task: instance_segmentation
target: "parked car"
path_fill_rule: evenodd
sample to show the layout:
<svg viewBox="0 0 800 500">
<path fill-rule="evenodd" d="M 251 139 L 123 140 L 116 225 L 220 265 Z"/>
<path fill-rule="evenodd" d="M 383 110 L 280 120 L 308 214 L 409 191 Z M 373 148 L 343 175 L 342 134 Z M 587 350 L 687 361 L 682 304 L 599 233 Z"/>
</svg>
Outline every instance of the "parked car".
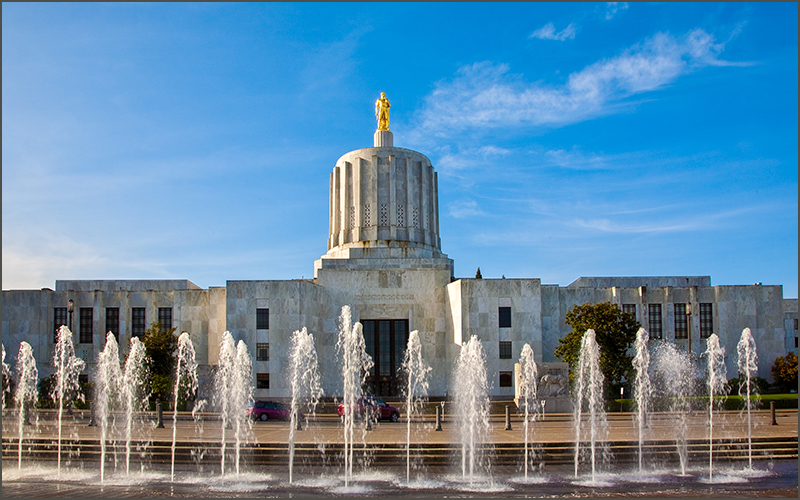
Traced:
<svg viewBox="0 0 800 500">
<path fill-rule="evenodd" d="M 398 422 L 400 415 L 399 409 L 388 404 L 382 400 L 373 396 L 364 396 L 355 404 L 355 414 L 361 416 L 367 411 L 375 420 L 389 420 L 393 422 Z M 343 403 L 337 407 L 337 414 L 342 417 L 346 411 Z"/>
<path fill-rule="evenodd" d="M 250 417 L 255 420 L 267 421 L 270 420 L 290 420 L 291 416 L 291 410 L 289 406 L 273 401 L 256 401 L 250 409 Z"/>
</svg>

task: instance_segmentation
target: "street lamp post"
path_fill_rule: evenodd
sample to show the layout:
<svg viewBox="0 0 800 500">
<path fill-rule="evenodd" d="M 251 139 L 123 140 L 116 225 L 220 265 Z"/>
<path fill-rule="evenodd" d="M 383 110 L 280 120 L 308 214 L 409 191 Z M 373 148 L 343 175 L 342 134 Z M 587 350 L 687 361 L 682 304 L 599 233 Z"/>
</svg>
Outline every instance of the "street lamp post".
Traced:
<svg viewBox="0 0 800 500">
<path fill-rule="evenodd" d="M 68 318 L 69 328 L 71 332 L 72 330 L 72 320 L 74 309 L 74 303 L 73 299 L 69 299 L 68 302 Z"/>
</svg>

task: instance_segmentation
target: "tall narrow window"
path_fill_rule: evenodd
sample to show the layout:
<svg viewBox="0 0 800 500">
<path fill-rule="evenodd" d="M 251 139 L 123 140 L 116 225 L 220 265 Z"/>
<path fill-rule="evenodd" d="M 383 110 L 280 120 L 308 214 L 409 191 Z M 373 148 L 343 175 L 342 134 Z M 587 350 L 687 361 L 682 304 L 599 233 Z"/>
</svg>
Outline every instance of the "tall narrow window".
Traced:
<svg viewBox="0 0 800 500">
<path fill-rule="evenodd" d="M 708 338 L 713 332 L 713 309 L 711 303 L 699 303 L 700 323 L 700 334 L 701 338 Z"/>
<path fill-rule="evenodd" d="M 145 308 L 132 308 L 131 320 L 132 330 L 131 337 L 139 337 L 143 336 L 146 328 L 145 317 Z"/>
<path fill-rule="evenodd" d="M 370 355 L 374 363 L 369 375 L 367 383 L 375 396 L 394 396 L 400 394 L 402 387 L 400 377 L 400 368 L 403 360 L 408 337 L 408 320 L 362 320 L 363 331 L 366 353 Z"/>
<path fill-rule="evenodd" d="M 507 328 L 511 327 L 511 307 L 499 307 L 498 311 L 499 323 L 499 328 Z"/>
<path fill-rule="evenodd" d="M 54 343 L 58 343 L 58 331 L 61 326 L 67 326 L 67 307 L 55 307 L 54 310 Z"/>
<path fill-rule="evenodd" d="M 270 389 L 270 380 L 269 373 L 257 373 L 256 388 L 259 389 Z"/>
<path fill-rule="evenodd" d="M 499 359 L 512 359 L 512 341 L 499 341 Z"/>
<path fill-rule="evenodd" d="M 623 304 L 622 307 L 622 311 L 625 313 L 629 313 L 636 317 L 636 304 Z"/>
<path fill-rule="evenodd" d="M 269 308 L 258 308 L 256 311 L 256 329 L 263 330 L 269 330 Z"/>
<path fill-rule="evenodd" d="M 172 308 L 158 308 L 158 321 L 164 329 L 168 330 L 172 329 Z"/>
<path fill-rule="evenodd" d="M 106 324 L 105 333 L 110 332 L 114 334 L 117 339 L 119 339 L 119 308 L 106 308 Z"/>
<path fill-rule="evenodd" d="M 676 339 L 684 339 L 688 338 L 688 322 L 686 304 L 684 303 L 674 303 L 674 314 L 675 336 Z"/>
<path fill-rule="evenodd" d="M 257 343 L 257 361 L 269 361 L 269 343 Z"/>
<path fill-rule="evenodd" d="M 649 320 L 649 336 L 653 339 L 658 339 L 662 338 L 662 319 L 661 304 L 648 304 Z"/>
<path fill-rule="evenodd" d="M 93 308 L 80 308 L 80 326 L 79 343 L 93 343 Z"/>
</svg>

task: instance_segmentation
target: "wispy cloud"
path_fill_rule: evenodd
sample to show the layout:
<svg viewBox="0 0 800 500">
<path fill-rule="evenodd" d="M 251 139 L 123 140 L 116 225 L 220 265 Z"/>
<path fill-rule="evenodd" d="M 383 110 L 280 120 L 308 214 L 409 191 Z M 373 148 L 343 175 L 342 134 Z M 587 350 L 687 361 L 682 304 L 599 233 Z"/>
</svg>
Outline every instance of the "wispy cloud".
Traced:
<svg viewBox="0 0 800 500">
<path fill-rule="evenodd" d="M 455 218 L 462 218 L 474 216 L 485 215 L 485 211 L 481 210 L 475 200 L 460 200 L 449 205 L 449 214 Z"/>
<path fill-rule="evenodd" d="M 606 2 L 605 19 L 607 20 L 611 20 L 619 10 L 627 10 L 628 6 L 627 2 Z"/>
<path fill-rule="evenodd" d="M 421 136 L 434 134 L 445 135 L 466 129 L 530 126 L 560 126 L 592 118 L 610 112 L 627 97 L 662 88 L 672 83 L 680 76 L 707 66 L 745 65 L 719 59 L 725 43 L 716 43 L 714 37 L 700 28 L 679 37 L 666 33 L 659 33 L 611 58 L 600 60 L 569 76 L 565 85 L 549 85 L 525 82 L 522 77 L 511 73 L 508 65 L 489 62 L 479 62 L 461 67 L 453 79 L 438 82 L 434 90 L 426 99 L 417 133 Z"/>
<path fill-rule="evenodd" d="M 559 32 L 557 32 L 553 23 L 549 22 L 541 28 L 533 32 L 528 38 L 534 38 L 546 40 L 552 40 L 563 41 L 569 39 L 574 39 L 576 35 L 576 26 L 571 22 L 566 28 Z"/>
</svg>

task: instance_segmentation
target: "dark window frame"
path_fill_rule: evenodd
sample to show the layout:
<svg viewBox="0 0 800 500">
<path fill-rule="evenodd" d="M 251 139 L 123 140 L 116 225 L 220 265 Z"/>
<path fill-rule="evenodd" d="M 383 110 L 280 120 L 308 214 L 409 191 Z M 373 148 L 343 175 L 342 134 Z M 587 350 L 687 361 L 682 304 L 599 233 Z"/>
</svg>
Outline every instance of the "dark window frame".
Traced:
<svg viewBox="0 0 800 500">
<path fill-rule="evenodd" d="M 701 338 L 708 338 L 713 332 L 713 303 L 699 303 L 700 327 L 700 334 Z"/>
<path fill-rule="evenodd" d="M 56 343 L 58 342 L 58 331 L 61 326 L 66 326 L 68 323 L 67 317 L 68 311 L 66 307 L 55 307 L 54 310 L 53 320 L 54 326 L 54 333 L 53 342 Z"/>
<path fill-rule="evenodd" d="M 256 389 L 270 389 L 270 373 L 256 373 Z"/>
<path fill-rule="evenodd" d="M 512 322 L 511 307 L 505 306 L 500 306 L 498 309 L 498 328 L 512 328 Z"/>
<path fill-rule="evenodd" d="M 368 384 L 373 385 L 373 394 L 380 396 L 391 396 L 397 390 L 401 374 L 401 367 L 407 345 L 409 333 L 409 321 L 405 319 L 381 319 L 377 320 L 361 320 L 365 342 L 365 350 L 372 358 L 374 364 L 370 370 Z"/>
<path fill-rule="evenodd" d="M 631 314 L 636 318 L 637 309 L 637 305 L 634 303 L 626 303 L 622 304 L 622 312 Z"/>
<path fill-rule="evenodd" d="M 146 330 L 146 308 L 135 307 L 131 309 L 131 337 L 137 337 L 141 338 Z"/>
<path fill-rule="evenodd" d="M 499 355 L 499 359 L 512 359 L 513 352 L 512 341 L 499 341 L 499 349 L 498 353 Z"/>
<path fill-rule="evenodd" d="M 689 339 L 689 324 L 687 312 L 687 303 L 674 303 L 674 317 L 675 339 Z"/>
<path fill-rule="evenodd" d="M 105 333 L 111 332 L 119 341 L 119 327 L 120 323 L 119 314 L 119 307 L 108 307 L 104 310 L 106 311 L 105 320 Z"/>
<path fill-rule="evenodd" d="M 498 387 L 513 387 L 513 371 L 499 371 L 499 376 Z"/>
<path fill-rule="evenodd" d="M 269 330 L 269 308 L 256 308 L 256 329 L 263 330 Z"/>
<path fill-rule="evenodd" d="M 173 322 L 172 307 L 158 307 L 158 321 L 165 330 L 171 330 Z"/>
<path fill-rule="evenodd" d="M 89 344 L 93 343 L 93 321 L 94 317 L 93 312 L 93 308 L 89 307 L 90 308 L 79 308 L 79 343 L 84 344 Z"/>
<path fill-rule="evenodd" d="M 663 335 L 663 320 L 661 304 L 660 303 L 654 304 L 648 304 L 648 315 L 649 337 L 652 339 L 661 339 Z"/>
<path fill-rule="evenodd" d="M 269 342 L 265 343 L 256 343 L 256 361 L 269 361 Z"/>
</svg>

